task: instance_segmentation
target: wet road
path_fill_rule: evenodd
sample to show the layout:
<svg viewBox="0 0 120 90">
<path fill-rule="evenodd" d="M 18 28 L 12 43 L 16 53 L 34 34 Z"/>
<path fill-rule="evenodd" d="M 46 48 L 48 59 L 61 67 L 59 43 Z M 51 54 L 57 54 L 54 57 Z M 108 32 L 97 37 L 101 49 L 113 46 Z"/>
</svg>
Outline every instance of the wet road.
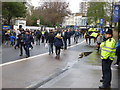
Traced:
<svg viewBox="0 0 120 90">
<path fill-rule="evenodd" d="M 9 47 L 11 46 L 7 47 L 3 46 L 2 49 L 2 63 L 4 63 L 17 60 L 20 59 L 25 58 L 25 54 L 24 49 L 23 52 L 24 52 L 23 55 L 24 56 L 19 56 L 20 54 L 19 49 L 14 49 L 14 47 Z M 42 45 L 35 45 L 34 43 L 33 47 L 35 47 L 30 51 L 30 55 L 33 56 L 45 53 L 49 52 L 47 51 L 49 50 L 45 48 L 45 44 L 43 43 L 40 44 Z M 72 45 L 75 45 L 73 38 L 71 38 L 71 41 Z M 85 39 L 79 39 L 79 42 L 83 41 Z"/>
<path fill-rule="evenodd" d="M 46 54 L 42 54 L 36 57 L 33 57 L 26 59 L 13 63 L 7 64 L 2 66 L 2 87 L 5 88 L 23 88 L 40 87 L 51 88 L 49 87 L 58 88 L 76 88 L 74 87 L 82 88 L 86 87 L 87 88 L 97 88 L 99 84 L 98 82 L 101 76 L 101 61 L 99 58 L 99 54 L 91 54 L 88 56 L 84 58 L 78 59 L 80 53 L 83 52 L 95 51 L 95 44 L 91 46 L 86 45 L 86 43 L 81 38 L 81 43 L 72 46 L 67 50 L 63 50 L 61 54 L 60 59 L 56 59 L 55 56 L 55 54 L 51 55 Z M 117 87 L 116 84 L 115 79 L 116 81 L 115 74 L 116 76 L 116 72 L 114 69 L 114 79 L 112 86 Z M 80 86 L 76 83 L 81 83 L 81 86 Z M 90 76 L 89 77 L 85 79 L 86 76 Z M 62 75 L 62 74 L 66 74 L 67 75 Z M 57 78 L 57 80 L 54 79 Z M 83 85 L 84 83 L 84 87 Z M 61 75 L 63 76 L 60 76 Z M 63 78 L 60 78 L 61 77 Z"/>
</svg>

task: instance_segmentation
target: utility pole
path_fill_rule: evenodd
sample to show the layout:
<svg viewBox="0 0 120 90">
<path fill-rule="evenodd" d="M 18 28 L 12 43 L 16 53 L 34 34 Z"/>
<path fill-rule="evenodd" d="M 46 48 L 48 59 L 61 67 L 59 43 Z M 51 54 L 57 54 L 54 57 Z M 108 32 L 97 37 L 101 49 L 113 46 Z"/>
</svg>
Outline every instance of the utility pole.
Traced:
<svg viewBox="0 0 120 90">
<path fill-rule="evenodd" d="M 118 20 L 118 41 L 120 38 L 120 17 Z"/>
<path fill-rule="evenodd" d="M 114 2 L 112 2 L 111 7 L 111 17 L 110 28 L 112 28 L 112 22 L 113 14 L 113 10 Z"/>
</svg>

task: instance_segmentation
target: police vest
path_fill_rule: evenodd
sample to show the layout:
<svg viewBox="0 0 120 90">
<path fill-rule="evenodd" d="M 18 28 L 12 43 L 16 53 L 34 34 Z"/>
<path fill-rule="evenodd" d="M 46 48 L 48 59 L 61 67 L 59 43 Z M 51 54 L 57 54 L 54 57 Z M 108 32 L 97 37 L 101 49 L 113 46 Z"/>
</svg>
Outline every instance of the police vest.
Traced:
<svg viewBox="0 0 120 90">
<path fill-rule="evenodd" d="M 98 33 L 94 33 L 94 32 L 89 36 L 96 37 L 97 37 Z"/>
<path fill-rule="evenodd" d="M 42 35 L 46 34 L 44 33 L 46 32 L 42 31 Z"/>
<path fill-rule="evenodd" d="M 88 31 L 88 32 L 93 31 L 93 32 L 96 31 L 96 28 L 90 28 Z"/>
<path fill-rule="evenodd" d="M 114 39 L 112 38 L 111 38 L 107 40 L 106 41 L 101 43 L 100 48 L 101 46 L 101 59 L 107 59 L 109 57 L 110 60 L 114 60 L 116 49 L 115 47 L 116 43 Z"/>
</svg>

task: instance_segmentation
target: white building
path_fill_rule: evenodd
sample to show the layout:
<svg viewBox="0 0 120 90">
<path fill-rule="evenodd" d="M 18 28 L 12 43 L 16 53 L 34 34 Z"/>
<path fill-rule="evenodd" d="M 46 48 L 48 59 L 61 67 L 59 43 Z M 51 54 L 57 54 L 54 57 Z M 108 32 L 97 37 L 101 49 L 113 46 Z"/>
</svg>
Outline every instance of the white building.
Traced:
<svg viewBox="0 0 120 90">
<path fill-rule="evenodd" d="M 87 2 L 81 2 L 80 5 L 80 13 L 84 15 L 85 16 L 87 16 L 87 12 L 89 7 L 89 3 Z"/>
<path fill-rule="evenodd" d="M 63 21 L 62 26 L 62 27 L 71 26 L 86 26 L 87 22 L 87 17 L 82 17 L 82 15 L 78 14 L 80 15 L 72 14 L 74 15 L 66 16 L 65 17 Z"/>
<path fill-rule="evenodd" d="M 15 29 L 19 29 L 19 28 L 21 25 L 24 30 L 26 27 L 26 20 L 22 19 L 21 20 L 19 19 L 20 20 L 15 20 L 15 24 L 13 28 Z"/>
</svg>

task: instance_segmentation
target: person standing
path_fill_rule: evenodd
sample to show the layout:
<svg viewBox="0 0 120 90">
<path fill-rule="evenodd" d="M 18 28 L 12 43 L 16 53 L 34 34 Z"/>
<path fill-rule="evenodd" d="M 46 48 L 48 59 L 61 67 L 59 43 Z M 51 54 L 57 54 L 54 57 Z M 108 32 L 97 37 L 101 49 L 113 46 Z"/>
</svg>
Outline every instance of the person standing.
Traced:
<svg viewBox="0 0 120 90">
<path fill-rule="evenodd" d="M 119 65 L 120 59 L 120 39 L 119 39 L 116 45 L 116 52 L 117 60 L 115 64 L 113 65 L 118 66 Z"/>
<path fill-rule="evenodd" d="M 60 54 L 60 50 L 63 45 L 62 38 L 60 34 L 57 34 L 55 37 L 54 42 L 56 55 L 56 58 L 59 58 Z"/>
<path fill-rule="evenodd" d="M 97 41 L 97 46 L 96 44 L 97 49 L 96 47 L 97 52 L 99 52 L 101 41 L 102 43 L 103 38 L 101 34 L 99 33 L 98 32 Z"/>
<path fill-rule="evenodd" d="M 106 30 L 105 37 L 104 41 L 100 44 L 101 52 L 102 66 L 102 73 L 103 75 L 102 80 L 99 81 L 103 82 L 103 85 L 98 87 L 100 88 L 98 89 L 103 89 L 110 88 L 111 84 L 112 74 L 111 69 L 111 65 L 114 59 L 115 55 L 116 48 L 115 47 L 116 43 L 113 37 L 113 34 L 112 29 L 109 28 Z"/>
</svg>

